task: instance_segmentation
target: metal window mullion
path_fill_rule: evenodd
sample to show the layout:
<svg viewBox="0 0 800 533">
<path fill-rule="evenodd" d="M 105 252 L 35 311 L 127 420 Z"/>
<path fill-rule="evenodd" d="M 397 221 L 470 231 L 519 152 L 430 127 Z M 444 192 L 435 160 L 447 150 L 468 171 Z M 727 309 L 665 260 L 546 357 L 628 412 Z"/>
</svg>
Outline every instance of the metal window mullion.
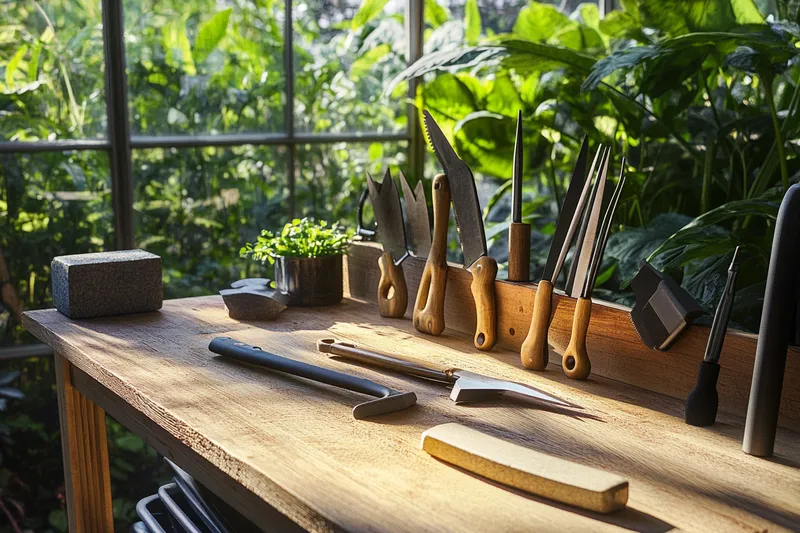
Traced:
<svg viewBox="0 0 800 533">
<path fill-rule="evenodd" d="M 407 105 L 409 145 L 409 167 L 411 176 L 416 179 L 422 179 L 424 173 L 425 141 L 418 118 L 419 114 L 414 103 L 418 86 L 421 80 L 415 78 L 409 81 L 409 90 L 408 95 L 411 102 Z M 408 0 L 408 10 L 406 20 L 406 31 L 408 42 L 408 53 L 407 62 L 409 66 L 422 57 L 424 41 L 424 0 Z"/>
<path fill-rule="evenodd" d="M 110 145 L 110 168 L 112 188 L 112 205 L 115 223 L 115 241 L 117 249 L 129 249 L 134 247 L 133 211 L 133 193 L 131 161 L 130 127 L 128 113 L 126 65 L 125 53 L 123 11 L 122 0 L 101 0 L 104 51 L 106 104 L 108 121 L 108 138 Z"/>
<path fill-rule="evenodd" d="M 6 141 L 0 142 L 0 153 L 33 153 L 56 152 L 83 151 L 106 151 L 110 150 L 110 144 L 107 140 L 95 139 L 78 139 L 76 140 L 50 141 Z"/>
<path fill-rule="evenodd" d="M 290 219 L 295 218 L 296 208 L 295 187 L 296 183 L 295 170 L 295 161 L 296 151 L 295 147 L 294 108 L 294 86 L 295 82 L 294 69 L 293 38 L 293 0 L 284 0 L 284 60 L 286 101 L 284 111 L 285 123 L 284 127 L 287 135 L 287 173 L 289 200 Z"/>
</svg>

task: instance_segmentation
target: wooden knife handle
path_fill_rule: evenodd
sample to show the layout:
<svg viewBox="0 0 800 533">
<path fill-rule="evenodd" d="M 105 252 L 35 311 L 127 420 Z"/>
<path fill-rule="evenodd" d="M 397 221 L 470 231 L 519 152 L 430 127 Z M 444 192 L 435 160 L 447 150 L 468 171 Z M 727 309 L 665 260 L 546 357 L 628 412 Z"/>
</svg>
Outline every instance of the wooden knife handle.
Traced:
<svg viewBox="0 0 800 533">
<path fill-rule="evenodd" d="M 509 227 L 508 260 L 508 281 L 529 281 L 530 273 L 530 247 L 531 225 L 526 223 L 522 223 L 512 222 Z"/>
<path fill-rule="evenodd" d="M 621 476 L 539 452 L 456 423 L 447 423 L 426 430 L 422 435 L 421 448 L 434 457 L 493 481 L 539 496 L 600 513 L 608 513 L 625 508 L 628 500 L 629 482 Z"/>
<path fill-rule="evenodd" d="M 392 256 L 389 252 L 384 252 L 378 260 L 381 275 L 378 286 L 378 303 L 381 316 L 393 318 L 402 318 L 406 311 L 408 300 L 407 288 L 402 267 L 395 265 Z"/>
<path fill-rule="evenodd" d="M 438 336 L 445 330 L 444 308 L 448 268 L 446 260 L 447 238 L 450 210 L 450 194 L 449 183 L 445 174 L 438 174 L 434 179 L 432 185 L 433 219 L 433 238 L 431 247 L 421 279 L 417 294 L 413 315 L 413 322 L 416 329 L 421 332 Z"/>
<path fill-rule="evenodd" d="M 457 378 L 454 374 L 459 368 L 422 361 L 415 359 L 386 355 L 359 348 L 354 345 L 335 341 L 335 339 L 322 339 L 317 342 L 317 347 L 320 352 L 334 355 L 361 362 L 375 366 L 401 372 L 406 374 L 449 383 L 455 382 Z"/>
<path fill-rule="evenodd" d="M 495 281 L 498 269 L 496 261 L 488 256 L 483 256 L 474 263 L 470 269 L 473 278 L 471 289 L 476 308 L 477 321 L 474 342 L 475 347 L 484 351 L 491 350 L 496 341 L 496 318 Z"/>
<path fill-rule="evenodd" d="M 534 305 L 530 328 L 527 336 L 521 347 L 521 361 L 526 368 L 534 370 L 545 370 L 549 360 L 548 333 L 551 311 L 553 284 L 547 280 L 543 280 L 538 284 L 534 300 Z"/>
<path fill-rule="evenodd" d="M 592 302 L 590 298 L 579 298 L 577 301 L 573 318 L 573 322 L 571 336 L 569 344 L 562 357 L 562 367 L 567 377 L 579 380 L 584 380 L 589 376 L 591 369 L 591 364 L 587 353 L 586 342 L 588 328 L 590 321 L 592 306 Z"/>
</svg>

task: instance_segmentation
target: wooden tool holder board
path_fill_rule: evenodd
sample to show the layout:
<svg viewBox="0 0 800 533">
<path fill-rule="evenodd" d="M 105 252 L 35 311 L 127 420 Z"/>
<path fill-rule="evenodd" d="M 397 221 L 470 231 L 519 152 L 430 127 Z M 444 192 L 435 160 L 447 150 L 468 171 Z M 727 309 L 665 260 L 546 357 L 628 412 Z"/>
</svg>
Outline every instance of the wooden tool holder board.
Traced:
<svg viewBox="0 0 800 533">
<path fill-rule="evenodd" d="M 710 328 L 697 325 L 690 327 L 667 352 L 657 351 L 644 345 L 630 321 L 629 308 L 611 303 L 594 300 L 587 341 L 593 374 L 684 400 L 695 384 L 698 368 L 704 353 Z M 742 416 L 746 413 L 758 335 L 728 330 L 720 361 L 721 371 L 718 383 L 720 410 Z M 496 281 L 497 326 L 498 346 L 518 351 L 528 332 L 536 284 Z M 375 302 L 380 274 L 377 263 L 383 249 L 377 243 L 355 243 L 350 249 L 345 261 L 345 293 L 352 298 Z M 471 276 L 461 265 L 449 264 L 445 308 L 446 325 L 445 336 L 451 331 L 473 335 L 476 323 L 475 308 L 470 290 Z M 561 372 L 560 354 L 566 347 L 570 337 L 575 300 L 555 291 L 549 337 L 551 347 L 549 372 Z M 782 398 L 779 426 L 800 431 L 800 348 L 789 347 Z M 403 264 L 409 297 L 405 320 L 410 320 L 420 279 L 425 263 L 422 259 L 410 257 Z"/>
</svg>

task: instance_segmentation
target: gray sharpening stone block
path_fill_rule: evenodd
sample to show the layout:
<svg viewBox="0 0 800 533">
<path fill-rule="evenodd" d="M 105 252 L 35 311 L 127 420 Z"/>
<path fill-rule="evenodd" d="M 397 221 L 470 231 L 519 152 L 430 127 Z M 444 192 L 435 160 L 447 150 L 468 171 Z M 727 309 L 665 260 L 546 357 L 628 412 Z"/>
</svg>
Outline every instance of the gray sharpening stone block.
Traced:
<svg viewBox="0 0 800 533">
<path fill-rule="evenodd" d="M 73 319 L 117 315 L 157 310 L 161 308 L 163 299 L 162 276 L 162 261 L 160 257 L 143 250 L 126 250 L 109 252 L 69 255 L 56 257 L 51 263 L 52 279 L 52 293 L 56 308 L 63 314 Z"/>
</svg>

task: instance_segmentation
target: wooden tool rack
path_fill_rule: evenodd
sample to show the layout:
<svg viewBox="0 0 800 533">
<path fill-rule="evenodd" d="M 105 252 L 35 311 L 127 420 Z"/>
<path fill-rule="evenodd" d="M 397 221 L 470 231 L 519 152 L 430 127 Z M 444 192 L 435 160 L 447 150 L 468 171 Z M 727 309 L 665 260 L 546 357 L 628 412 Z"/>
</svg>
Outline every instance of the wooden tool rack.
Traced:
<svg viewBox="0 0 800 533">
<path fill-rule="evenodd" d="M 715 427 L 701 429 L 683 424 L 683 400 L 692 387 L 709 330 L 693 326 L 668 353 L 649 350 L 638 340 L 624 308 L 595 302 L 589 334 L 593 373 L 585 383 L 565 379 L 555 352 L 545 373 L 523 370 L 517 352 L 527 330 L 535 286 L 497 281 L 499 346 L 487 353 L 473 348 L 474 308 L 469 288 L 471 276 L 459 267 L 450 267 L 446 306 L 447 330 L 440 338 L 419 334 L 407 319 L 381 319 L 375 304 L 380 247 L 358 243 L 346 259 L 344 302 L 328 308 L 289 308 L 275 322 L 240 322 L 229 319 L 219 296 L 166 301 L 161 312 L 73 321 L 53 310 L 26 312 L 23 325 L 55 351 L 70 527 L 73 532 L 113 531 L 105 422 L 107 412 L 267 531 L 445 531 L 464 532 L 547 531 L 796 531 L 800 526 L 800 362 L 795 348 L 789 355 L 775 458 L 761 460 L 740 451 L 756 338 L 731 331 L 721 358 L 720 411 Z M 439 462 L 418 449 L 422 430 L 446 422 L 458 422 L 550 454 L 620 474 L 631 480 L 628 509 L 606 517 L 502 488 Z M 315 341 L 330 336 L 372 349 L 419 358 L 529 384 L 584 408 L 570 415 L 521 400 L 455 406 L 439 385 L 328 358 L 316 352 Z M 216 336 L 228 336 L 278 354 L 372 379 L 395 389 L 416 391 L 420 402 L 410 409 L 364 421 L 353 420 L 350 407 L 364 397 L 301 379 L 231 363 L 207 351 L 208 342 Z M 568 341 L 573 300 L 557 296 L 550 337 L 558 353 Z M 424 262 L 412 258 L 403 263 L 410 294 L 414 295 Z"/>
</svg>

